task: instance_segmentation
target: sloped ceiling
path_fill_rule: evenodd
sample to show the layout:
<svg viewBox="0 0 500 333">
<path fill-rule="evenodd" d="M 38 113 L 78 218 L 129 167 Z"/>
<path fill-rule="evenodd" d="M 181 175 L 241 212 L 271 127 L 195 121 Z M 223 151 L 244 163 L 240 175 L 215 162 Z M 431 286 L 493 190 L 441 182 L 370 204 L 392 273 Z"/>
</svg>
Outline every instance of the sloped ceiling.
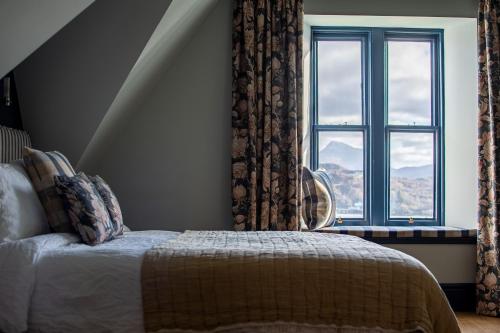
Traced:
<svg viewBox="0 0 500 333">
<path fill-rule="evenodd" d="M 76 164 L 124 82 L 172 0 L 148 0 L 147 2 L 135 0 L 97 0 L 43 45 L 15 69 L 15 75 L 24 127 L 30 132 L 33 144 L 41 150 L 59 150 L 65 153 L 72 162 Z"/>
<path fill-rule="evenodd" d="M 0 77 L 4 76 L 56 33 L 64 26 L 95 1 L 93 0 L 46 0 L 42 1 L 24 0 L 1 0 L 0 5 Z"/>
<path fill-rule="evenodd" d="M 130 119 L 134 112 L 140 112 L 141 106 L 151 90 L 166 72 L 185 45 L 189 41 L 202 23 L 204 18 L 211 12 L 219 0 L 173 0 L 167 11 L 158 25 L 113 102 L 86 148 L 78 164 L 78 168 L 86 170 L 95 169 L 95 163 L 99 161 L 101 156 L 110 145 L 123 127 Z"/>
</svg>

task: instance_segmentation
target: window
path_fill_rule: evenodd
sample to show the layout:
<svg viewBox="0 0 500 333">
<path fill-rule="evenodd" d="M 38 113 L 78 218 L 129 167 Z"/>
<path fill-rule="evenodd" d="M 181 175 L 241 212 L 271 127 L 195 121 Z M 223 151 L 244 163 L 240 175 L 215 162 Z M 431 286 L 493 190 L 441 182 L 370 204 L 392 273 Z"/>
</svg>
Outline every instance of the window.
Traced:
<svg viewBox="0 0 500 333">
<path fill-rule="evenodd" d="M 311 88 L 311 164 L 314 169 L 323 168 L 331 175 L 337 204 L 337 215 L 343 225 L 443 225 L 443 126 L 443 75 L 442 60 L 443 31 L 435 29 L 336 28 L 312 27 L 311 64 L 312 81 Z"/>
</svg>

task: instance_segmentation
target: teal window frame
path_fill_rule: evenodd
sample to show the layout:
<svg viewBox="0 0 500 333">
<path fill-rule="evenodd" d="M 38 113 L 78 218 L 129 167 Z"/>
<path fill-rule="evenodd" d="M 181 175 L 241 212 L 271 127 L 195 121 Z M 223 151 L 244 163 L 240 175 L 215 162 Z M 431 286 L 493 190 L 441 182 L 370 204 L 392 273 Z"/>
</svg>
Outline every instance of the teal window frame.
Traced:
<svg viewBox="0 0 500 333">
<path fill-rule="evenodd" d="M 320 132 L 337 131 L 358 131 L 364 134 L 364 218 L 343 218 L 341 225 L 421 226 L 437 226 L 444 225 L 444 76 L 444 50 L 443 46 L 444 34 L 442 29 L 378 28 L 356 27 L 315 27 L 311 27 L 311 89 L 310 100 L 311 166 L 314 170 L 318 169 L 319 153 L 318 144 Z M 430 126 L 398 125 L 389 125 L 387 107 L 388 78 L 387 67 L 387 40 L 423 40 L 431 42 L 432 70 L 432 122 Z M 389 134 L 398 132 L 413 133 L 434 133 L 434 213 L 432 218 L 390 218 L 390 164 L 389 156 L 390 148 Z M 362 40 L 362 59 L 363 105 L 361 125 L 330 125 L 318 124 L 318 42 L 326 40 Z"/>
</svg>

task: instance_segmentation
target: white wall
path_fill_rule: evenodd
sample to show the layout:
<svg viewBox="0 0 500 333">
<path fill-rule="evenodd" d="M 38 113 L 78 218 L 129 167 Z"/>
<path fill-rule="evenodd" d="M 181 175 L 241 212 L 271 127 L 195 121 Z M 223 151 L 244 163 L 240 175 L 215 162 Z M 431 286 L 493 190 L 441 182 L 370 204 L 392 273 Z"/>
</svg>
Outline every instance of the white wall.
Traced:
<svg viewBox="0 0 500 333">
<path fill-rule="evenodd" d="M 41 45 L 92 3 L 95 0 L 46 0 L 42 1 L 24 0 L 1 0 L 0 5 L 0 78 L 13 69 Z"/>
<path fill-rule="evenodd" d="M 447 225 L 469 228 L 476 228 L 477 220 L 478 196 L 478 115 L 477 98 L 478 94 L 477 79 L 477 48 L 476 19 L 451 22 L 445 28 L 445 151 L 445 179 L 446 183 L 445 202 L 445 217 Z"/>
<path fill-rule="evenodd" d="M 477 171 L 477 55 L 476 19 L 469 18 L 392 17 L 307 15 L 305 21 L 307 26 L 357 26 L 380 27 L 437 28 L 444 29 L 445 115 L 445 224 L 449 226 L 455 226 L 467 228 L 475 228 L 477 220 L 477 202 L 478 198 Z"/>
</svg>

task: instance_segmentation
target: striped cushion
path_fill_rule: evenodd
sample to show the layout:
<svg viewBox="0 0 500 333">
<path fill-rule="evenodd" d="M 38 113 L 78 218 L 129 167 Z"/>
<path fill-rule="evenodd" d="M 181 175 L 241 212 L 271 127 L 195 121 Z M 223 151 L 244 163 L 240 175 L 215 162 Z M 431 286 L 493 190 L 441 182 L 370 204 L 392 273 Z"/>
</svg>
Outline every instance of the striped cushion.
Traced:
<svg viewBox="0 0 500 333">
<path fill-rule="evenodd" d="M 303 196 L 302 207 L 302 219 L 306 227 L 311 230 L 330 226 L 335 222 L 335 209 L 336 211 L 335 198 L 331 182 L 328 175 L 324 170 L 320 170 L 313 172 L 304 166 L 303 170 L 302 183 Z"/>
<path fill-rule="evenodd" d="M 44 207 L 51 230 L 55 232 L 74 232 L 74 229 L 63 206 L 63 203 L 56 190 L 54 179 L 55 176 L 74 176 L 75 173 L 71 165 L 65 156 L 58 152 L 45 152 L 25 147 L 23 151 L 23 157 L 26 170 L 37 192 L 41 202 Z"/>
<path fill-rule="evenodd" d="M 23 155 L 23 146 L 31 147 L 31 141 L 30 137 L 28 133 L 24 131 L 10 128 L 4 126 L 0 126 L 0 163 L 9 163 L 16 160 L 21 159 Z"/>
</svg>

